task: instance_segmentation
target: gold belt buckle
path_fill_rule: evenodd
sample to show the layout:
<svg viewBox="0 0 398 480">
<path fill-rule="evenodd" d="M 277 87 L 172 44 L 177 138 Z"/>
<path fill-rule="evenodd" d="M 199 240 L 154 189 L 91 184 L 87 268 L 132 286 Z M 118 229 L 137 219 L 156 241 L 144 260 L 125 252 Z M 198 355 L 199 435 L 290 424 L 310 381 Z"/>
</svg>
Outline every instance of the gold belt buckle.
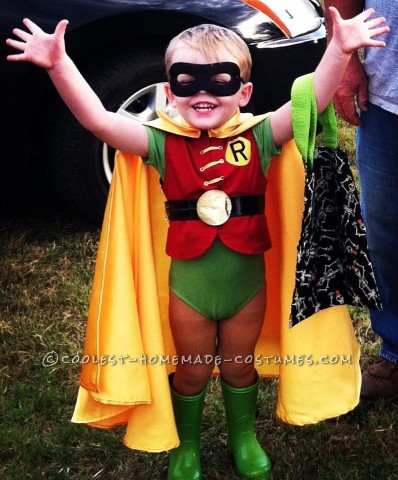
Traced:
<svg viewBox="0 0 398 480">
<path fill-rule="evenodd" d="M 220 190 L 209 190 L 202 194 L 198 199 L 196 208 L 199 218 L 205 223 L 212 226 L 217 226 L 221 225 L 227 221 L 231 215 L 232 205 L 230 198 L 226 193 Z"/>
</svg>

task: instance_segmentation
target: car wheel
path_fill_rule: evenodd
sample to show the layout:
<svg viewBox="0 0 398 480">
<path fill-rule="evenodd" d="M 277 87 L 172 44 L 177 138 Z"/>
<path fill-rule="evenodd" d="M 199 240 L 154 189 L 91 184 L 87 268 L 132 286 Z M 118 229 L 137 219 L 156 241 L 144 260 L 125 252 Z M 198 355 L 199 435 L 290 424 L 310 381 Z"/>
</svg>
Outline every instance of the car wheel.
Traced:
<svg viewBox="0 0 398 480">
<path fill-rule="evenodd" d="M 60 100 L 50 115 L 48 153 L 48 170 L 56 192 L 68 207 L 95 224 L 101 224 L 113 168 L 114 150 L 101 142 L 79 124 Z M 166 108 L 166 99 L 162 83 L 165 79 L 163 55 L 157 52 L 113 54 L 111 52 L 93 60 L 81 70 L 84 76 L 97 94 L 107 109 L 143 121 L 156 118 L 156 109 Z"/>
</svg>

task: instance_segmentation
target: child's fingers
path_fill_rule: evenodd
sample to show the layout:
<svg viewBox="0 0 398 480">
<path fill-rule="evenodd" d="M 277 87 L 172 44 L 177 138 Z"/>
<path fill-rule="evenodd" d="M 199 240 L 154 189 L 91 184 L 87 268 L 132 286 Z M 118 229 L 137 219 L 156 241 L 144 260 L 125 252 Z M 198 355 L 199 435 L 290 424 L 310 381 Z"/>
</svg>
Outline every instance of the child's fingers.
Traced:
<svg viewBox="0 0 398 480">
<path fill-rule="evenodd" d="M 18 28 L 16 28 L 13 30 L 13 34 L 17 37 L 26 42 L 29 38 L 30 38 L 31 34 L 25 31 Z"/>
<path fill-rule="evenodd" d="M 368 26 L 369 34 L 370 38 L 376 37 L 390 32 L 390 28 L 386 24 L 386 19 L 383 17 L 379 17 L 374 19 L 373 19 L 366 22 L 367 28 Z M 373 46 L 381 47 L 385 46 L 385 42 L 381 42 L 375 43 L 373 43 Z"/>
<path fill-rule="evenodd" d="M 370 40 L 368 44 L 368 46 L 375 47 L 383 48 L 386 47 L 386 43 L 382 41 L 372 40 Z"/>
<path fill-rule="evenodd" d="M 374 19 L 373 19 L 366 22 L 366 24 L 370 30 L 377 27 L 381 25 L 385 25 L 386 27 L 386 19 L 383 17 L 379 17 Z"/>
<path fill-rule="evenodd" d="M 69 24 L 69 20 L 65 19 L 64 19 L 62 20 L 58 23 L 58 24 L 56 28 L 56 30 L 61 29 L 65 30 L 68 24 Z"/>
<path fill-rule="evenodd" d="M 373 16 L 375 12 L 374 8 L 368 8 L 362 12 L 357 16 L 358 18 L 364 21 L 366 21 L 371 17 Z"/>
<path fill-rule="evenodd" d="M 7 56 L 7 60 L 11 62 L 16 62 L 24 60 L 22 59 L 20 54 L 15 54 L 13 55 L 9 55 Z"/>
<path fill-rule="evenodd" d="M 368 28 L 370 38 L 385 34 L 390 32 L 390 28 L 386 25 L 386 21 L 384 17 L 379 17 L 379 18 L 365 22 Z"/>
<path fill-rule="evenodd" d="M 331 6 L 329 8 L 330 15 L 332 19 L 333 23 L 333 24 L 343 19 L 342 18 L 339 12 L 335 7 Z"/>
<path fill-rule="evenodd" d="M 42 29 L 34 23 L 34 22 L 27 18 L 24 18 L 23 20 L 23 24 L 33 33 L 42 32 Z"/>
<path fill-rule="evenodd" d="M 26 51 L 25 50 L 25 46 L 26 46 L 25 42 L 21 42 L 13 39 L 7 39 L 6 42 L 7 45 L 13 48 L 22 52 Z"/>
<path fill-rule="evenodd" d="M 369 31 L 371 37 L 373 37 L 381 35 L 387 33 L 391 32 L 390 31 L 389 27 L 380 27 L 382 28 L 377 28 Z"/>
<path fill-rule="evenodd" d="M 57 25 L 54 33 L 57 38 L 64 36 L 69 21 L 64 19 L 65 20 L 61 20 Z"/>
<path fill-rule="evenodd" d="M 19 53 L 21 54 L 15 54 L 9 55 L 7 56 L 7 60 L 13 62 L 23 61 L 25 60 L 24 53 Z"/>
</svg>

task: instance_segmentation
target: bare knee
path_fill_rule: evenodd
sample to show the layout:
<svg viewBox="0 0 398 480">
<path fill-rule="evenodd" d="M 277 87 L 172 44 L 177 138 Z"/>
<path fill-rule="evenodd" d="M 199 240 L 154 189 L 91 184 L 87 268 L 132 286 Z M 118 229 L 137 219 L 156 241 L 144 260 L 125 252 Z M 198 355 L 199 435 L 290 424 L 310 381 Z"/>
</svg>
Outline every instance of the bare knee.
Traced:
<svg viewBox="0 0 398 480">
<path fill-rule="evenodd" d="M 257 375 L 251 358 L 238 357 L 233 361 L 229 361 L 227 362 L 221 361 L 219 367 L 222 379 L 225 382 L 232 387 L 241 388 L 247 387 L 251 385 L 255 382 Z"/>
<path fill-rule="evenodd" d="M 182 395 L 189 396 L 196 395 L 204 389 L 212 374 L 214 367 L 214 363 L 194 365 L 192 364 L 186 365 L 177 365 L 177 366 L 172 385 L 175 390 Z"/>
</svg>

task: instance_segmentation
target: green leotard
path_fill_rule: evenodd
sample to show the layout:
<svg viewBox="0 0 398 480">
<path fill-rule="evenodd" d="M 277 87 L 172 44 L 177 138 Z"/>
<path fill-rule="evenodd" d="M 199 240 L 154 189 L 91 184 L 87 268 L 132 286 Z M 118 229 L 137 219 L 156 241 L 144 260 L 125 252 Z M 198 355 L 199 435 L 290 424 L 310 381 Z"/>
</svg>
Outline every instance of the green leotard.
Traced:
<svg viewBox="0 0 398 480">
<path fill-rule="evenodd" d="M 214 320 L 220 320 L 231 317 L 240 311 L 254 296 L 264 284 L 264 271 L 265 267 L 263 255 L 247 255 L 236 252 L 224 246 L 217 237 L 209 250 L 199 257 L 189 260 L 180 260 L 172 259 L 169 278 L 171 291 L 192 308 L 207 318 Z"/>
</svg>

